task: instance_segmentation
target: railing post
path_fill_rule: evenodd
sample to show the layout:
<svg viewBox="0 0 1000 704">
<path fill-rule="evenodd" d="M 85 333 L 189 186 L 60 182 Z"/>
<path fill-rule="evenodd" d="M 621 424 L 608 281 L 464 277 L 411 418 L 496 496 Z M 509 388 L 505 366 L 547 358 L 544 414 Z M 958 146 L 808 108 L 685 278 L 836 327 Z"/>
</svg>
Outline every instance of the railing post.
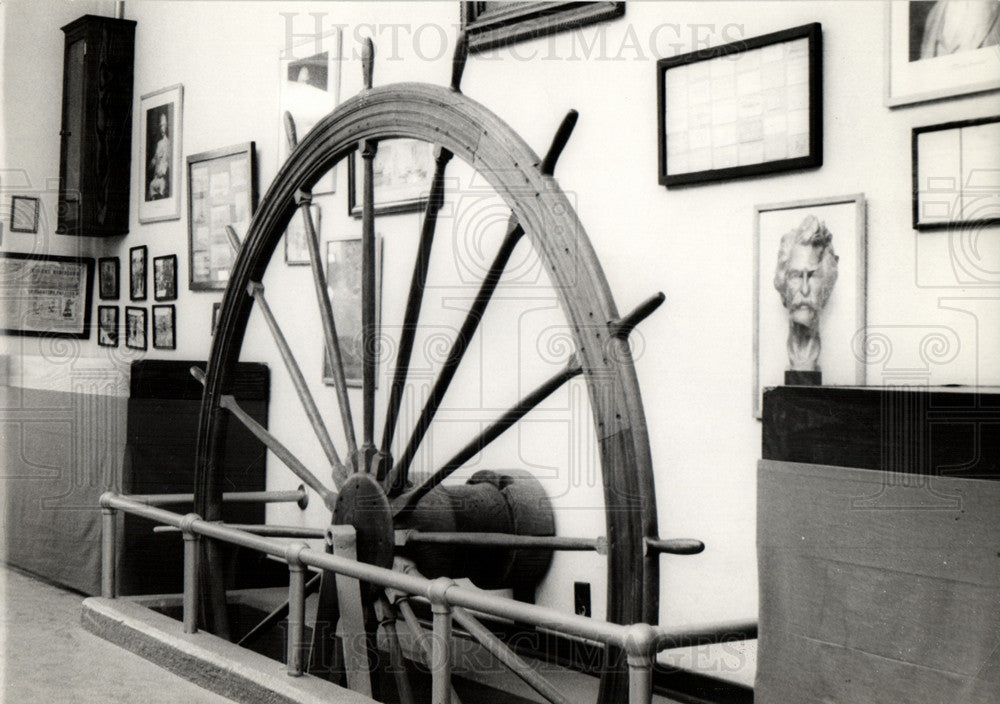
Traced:
<svg viewBox="0 0 1000 704">
<path fill-rule="evenodd" d="M 197 633 L 198 608 L 200 536 L 192 530 L 194 523 L 200 519 L 199 514 L 189 513 L 182 518 L 179 526 L 183 534 L 184 546 L 183 603 L 183 633 Z"/>
<path fill-rule="evenodd" d="M 647 624 L 638 623 L 629 627 L 625 640 L 625 646 L 629 671 L 629 704 L 650 704 L 652 697 L 652 668 L 655 657 L 657 642 L 656 629 Z"/>
<path fill-rule="evenodd" d="M 451 654 L 452 620 L 451 608 L 447 600 L 447 590 L 455 584 L 450 578 L 441 577 L 432 581 L 425 594 L 431 603 L 433 617 L 432 624 L 432 651 L 430 662 L 432 677 L 432 704 L 451 704 Z"/>
<path fill-rule="evenodd" d="M 108 599 L 115 599 L 115 586 L 116 576 L 115 572 L 116 546 L 116 510 L 110 506 L 110 499 L 116 495 L 112 492 L 106 492 L 99 498 L 102 509 L 101 596 Z"/>
<path fill-rule="evenodd" d="M 304 542 L 295 542 L 288 545 L 285 552 L 285 558 L 288 564 L 289 572 L 288 625 L 286 659 L 288 676 L 301 677 L 304 671 L 304 656 L 306 645 L 304 634 L 305 602 L 305 568 L 300 558 L 300 553 L 308 547 Z"/>
</svg>

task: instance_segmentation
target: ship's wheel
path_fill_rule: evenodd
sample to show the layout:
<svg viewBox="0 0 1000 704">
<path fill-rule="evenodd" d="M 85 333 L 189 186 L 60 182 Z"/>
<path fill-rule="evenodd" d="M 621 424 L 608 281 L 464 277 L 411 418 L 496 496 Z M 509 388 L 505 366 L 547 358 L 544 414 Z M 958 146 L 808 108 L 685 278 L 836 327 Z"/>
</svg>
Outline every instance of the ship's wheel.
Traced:
<svg viewBox="0 0 1000 704">
<path fill-rule="evenodd" d="M 551 551 L 513 550 L 503 536 L 553 535 L 559 523 L 538 481 L 517 470 L 478 472 L 463 485 L 448 478 L 565 384 L 585 384 L 602 479 L 605 525 L 594 527 L 597 548 L 606 555 L 606 620 L 619 623 L 656 623 L 658 608 L 658 560 L 661 552 L 697 552 L 701 544 L 659 540 L 649 443 L 628 337 L 633 327 L 661 303 L 660 294 L 627 315 L 619 316 L 606 280 L 574 208 L 553 177 L 556 160 L 568 139 L 577 115 L 571 113 L 560 127 L 545 158 L 541 158 L 495 114 L 459 91 L 467 51 L 460 38 L 449 88 L 411 82 L 372 88 L 372 49 L 365 46 L 365 89 L 332 112 L 301 139 L 271 185 L 242 240 L 223 301 L 206 374 L 198 447 L 195 510 L 208 520 L 219 520 L 225 478 L 221 472 L 227 422 L 254 423 L 231 397 L 235 366 L 244 354 L 249 320 L 263 320 L 283 360 L 283 366 L 310 423 L 298 432 L 315 435 L 325 458 L 323 470 L 308 467 L 271 432 L 256 426 L 258 437 L 326 502 L 336 523 L 350 523 L 358 533 L 358 558 L 387 567 L 402 552 L 427 576 L 469 577 L 478 587 L 513 587 L 515 595 L 530 598 L 551 557 Z M 452 458 L 416 476 L 415 461 L 473 339 L 485 333 L 479 327 L 517 244 L 529 243 L 574 340 L 562 369 L 500 414 Z M 506 233 L 485 275 L 471 286 L 470 305 L 429 388 L 410 401 L 421 409 L 405 431 L 399 417 L 412 380 L 407 367 L 428 306 L 424 298 L 432 253 L 450 244 L 434 237 L 440 207 L 448 199 L 448 161 L 461 161 L 510 208 Z M 434 145 L 434 180 L 422 219 L 405 310 L 383 309 L 383 320 L 395 315 L 399 322 L 390 382 L 376 387 L 376 323 L 374 157 L 381 143 L 397 139 L 417 140 Z M 349 158 L 361 160 L 363 381 L 360 391 L 348 389 L 317 236 L 309 216 L 310 190 L 325 173 Z M 304 218 L 312 262 L 309 288 L 319 295 L 290 307 L 270 306 L 263 280 L 281 258 L 272 256 L 293 218 Z M 282 330 L 290 320 L 313 315 L 316 346 L 325 345 L 335 384 L 311 386 Z M 598 701 L 624 702 L 627 684 L 622 653 L 606 652 Z M 224 630 L 224 595 L 210 541 L 205 561 L 214 576 L 204 601 L 209 629 Z M 399 529 L 435 530 L 440 543 L 400 547 L 392 535 Z M 448 530 L 455 534 L 490 533 L 497 542 L 490 548 L 449 545 Z M 340 422 L 328 429 L 316 398 L 336 394 Z M 365 615 L 369 621 L 382 596 L 367 588 Z"/>
</svg>

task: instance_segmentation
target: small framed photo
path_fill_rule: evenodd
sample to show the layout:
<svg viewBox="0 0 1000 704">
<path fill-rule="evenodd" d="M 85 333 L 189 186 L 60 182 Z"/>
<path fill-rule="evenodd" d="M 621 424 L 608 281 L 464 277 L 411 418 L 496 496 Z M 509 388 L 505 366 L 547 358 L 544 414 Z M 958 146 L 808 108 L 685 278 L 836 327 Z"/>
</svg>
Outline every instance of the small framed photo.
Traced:
<svg viewBox="0 0 1000 704">
<path fill-rule="evenodd" d="M 885 79 L 885 104 L 891 107 L 991 90 L 1000 86 L 1000 2 L 951 2 L 947 0 L 907 2 L 897 0 L 886 4 Z"/>
<path fill-rule="evenodd" d="M 141 96 L 139 115 L 141 135 L 139 164 L 141 189 L 139 196 L 138 218 L 140 223 L 146 223 L 180 219 L 182 156 L 182 130 L 183 86 L 178 84 Z"/>
<path fill-rule="evenodd" d="M 433 178 L 434 167 L 433 144 L 420 140 L 404 138 L 380 141 L 373 161 L 374 209 L 377 214 L 388 214 L 415 211 L 424 208 L 428 199 Z M 360 154 L 352 153 L 348 161 L 348 199 L 349 211 L 352 216 L 360 218 L 362 214 L 363 160 Z"/>
<path fill-rule="evenodd" d="M 1000 202 L 997 179 L 1000 150 L 1000 116 L 955 122 L 914 128 L 912 132 L 913 228 L 922 231 L 959 226 L 979 226 L 1000 224 Z"/>
<path fill-rule="evenodd" d="M 172 350 L 176 348 L 175 329 L 175 305 L 153 305 L 152 310 L 152 345 L 154 349 L 165 349 Z"/>
<path fill-rule="evenodd" d="M 120 295 L 120 263 L 118 257 L 106 257 L 98 259 L 99 284 L 99 295 L 102 300 L 117 300 Z"/>
<path fill-rule="evenodd" d="M 37 233 L 38 229 L 40 206 L 40 200 L 35 197 L 13 195 L 11 202 L 10 231 L 14 232 L 27 233 Z"/>
<path fill-rule="evenodd" d="M 337 326 L 337 336 L 347 384 L 352 387 L 361 387 L 363 382 L 362 274 L 362 238 L 357 238 L 329 241 L 326 246 L 326 277 L 328 292 Z M 376 235 L 375 248 L 376 304 L 376 338 L 378 335 L 380 303 L 382 238 Z M 333 386 L 335 380 L 330 359 L 324 351 L 323 382 Z"/>
<path fill-rule="evenodd" d="M 861 193 L 844 196 L 755 206 L 754 277 L 754 372 L 753 407 L 755 417 L 760 418 L 763 389 L 780 385 L 861 385 L 865 384 L 866 276 L 866 229 L 865 198 Z"/>
<path fill-rule="evenodd" d="M 147 247 L 144 245 L 129 248 L 129 257 L 130 295 L 130 300 L 135 301 L 147 300 Z"/>
<path fill-rule="evenodd" d="M 98 345 L 106 347 L 118 347 L 119 341 L 119 306 L 98 306 Z"/>
<path fill-rule="evenodd" d="M 823 160 L 822 107 L 822 32 L 820 23 L 814 23 L 657 61 L 658 102 L 658 152 L 660 184 L 669 187 L 822 166 Z"/>
<path fill-rule="evenodd" d="M 292 219 L 285 233 L 285 263 L 289 265 L 310 265 L 310 254 L 307 239 L 308 235 L 304 221 L 304 216 L 299 208 Z M 321 211 L 318 205 L 312 204 L 309 210 L 317 237 L 321 234 L 320 223 Z"/>
<path fill-rule="evenodd" d="M 125 346 L 130 349 L 141 350 L 147 350 L 147 309 L 140 307 L 126 306 L 125 311 Z"/>
<path fill-rule="evenodd" d="M 154 268 L 153 272 L 154 292 L 154 300 L 159 301 L 168 301 L 177 299 L 177 255 L 167 255 L 153 258 Z"/>
<path fill-rule="evenodd" d="M 625 15 L 625 2 L 486 2 L 462 2 L 461 26 L 468 36 L 470 52 L 477 52 L 549 35 L 557 32 L 573 30 L 591 24 L 613 19 Z"/>
</svg>

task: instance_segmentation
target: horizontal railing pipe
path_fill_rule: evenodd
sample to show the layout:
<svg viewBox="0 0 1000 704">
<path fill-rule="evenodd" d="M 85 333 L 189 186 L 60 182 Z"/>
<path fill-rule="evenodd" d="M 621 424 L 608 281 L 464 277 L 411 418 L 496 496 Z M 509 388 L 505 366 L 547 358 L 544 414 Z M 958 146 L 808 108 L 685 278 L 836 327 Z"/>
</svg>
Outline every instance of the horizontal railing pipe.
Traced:
<svg viewBox="0 0 1000 704">
<path fill-rule="evenodd" d="M 325 539 L 326 529 L 299 526 L 260 524 L 232 524 L 222 522 L 221 525 L 255 535 L 266 537 L 287 538 Z M 169 526 L 154 526 L 153 533 L 160 533 L 178 532 L 179 529 Z"/>
<path fill-rule="evenodd" d="M 302 485 L 297 490 L 277 491 L 224 492 L 222 497 L 223 503 L 299 503 L 303 509 L 308 500 L 308 494 Z M 124 496 L 132 500 L 151 506 L 160 506 L 193 502 L 193 493 L 174 493 L 172 494 L 129 494 Z"/>
</svg>

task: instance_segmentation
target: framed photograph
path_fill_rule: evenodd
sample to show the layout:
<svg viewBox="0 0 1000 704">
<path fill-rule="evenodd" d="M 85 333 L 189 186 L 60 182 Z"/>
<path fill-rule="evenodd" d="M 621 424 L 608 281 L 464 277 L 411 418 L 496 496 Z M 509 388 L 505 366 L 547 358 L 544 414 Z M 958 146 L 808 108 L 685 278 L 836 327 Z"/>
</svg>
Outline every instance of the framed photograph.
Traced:
<svg viewBox="0 0 1000 704">
<path fill-rule="evenodd" d="M 470 52 L 482 51 L 548 35 L 619 17 L 625 14 L 625 2 L 462 2 L 461 24 L 468 36 Z"/>
<path fill-rule="evenodd" d="M 40 200 L 35 197 L 13 195 L 11 201 L 10 232 L 31 233 L 37 233 L 38 229 L 40 206 Z"/>
<path fill-rule="evenodd" d="M 139 197 L 138 219 L 140 223 L 146 223 L 180 219 L 182 148 L 183 85 L 178 84 L 141 96 L 139 116 L 141 133 L 140 142 L 141 156 L 139 162 L 142 186 Z"/>
<path fill-rule="evenodd" d="M 361 387 L 363 379 L 362 279 L 362 239 L 357 238 L 330 241 L 326 243 L 326 277 L 329 297 L 332 305 L 347 386 Z M 382 242 L 380 236 L 376 236 L 376 336 L 378 335 L 381 293 L 381 262 Z M 334 380 L 330 361 L 324 350 L 323 381 L 333 386 Z"/>
<path fill-rule="evenodd" d="M 154 292 L 154 300 L 159 301 L 168 301 L 177 299 L 177 255 L 167 255 L 153 258 L 154 268 L 153 272 Z"/>
<path fill-rule="evenodd" d="M 130 349 L 143 350 L 147 350 L 147 309 L 139 307 L 126 306 L 125 311 L 125 346 Z"/>
<path fill-rule="evenodd" d="M 317 122 L 332 111 L 339 104 L 342 50 L 340 29 L 336 28 L 317 37 L 311 36 L 299 43 L 282 50 L 279 60 L 278 163 L 279 170 L 290 154 L 284 116 L 287 112 L 292 118 L 298 140 L 301 141 Z M 335 192 L 336 187 L 336 169 L 332 169 L 311 188 L 314 194 Z"/>
<path fill-rule="evenodd" d="M 98 345 L 106 347 L 118 347 L 119 341 L 119 306 L 98 306 Z"/>
<path fill-rule="evenodd" d="M 255 150 L 253 141 L 187 157 L 188 178 L 189 290 L 222 290 L 226 286 L 235 255 L 225 231 L 225 225 L 231 225 L 240 237 L 245 236 L 257 202 Z"/>
<path fill-rule="evenodd" d="M 129 255 L 130 295 L 130 300 L 135 301 L 147 300 L 147 247 L 144 245 L 130 248 Z"/>
<path fill-rule="evenodd" d="M 90 315 L 92 300 L 94 265 L 94 259 L 9 252 L 0 252 L 0 288 L 4 292 L 0 299 L 0 333 L 9 335 L 59 337 L 88 339 L 90 335 Z"/>
<path fill-rule="evenodd" d="M 919 230 L 930 230 L 958 226 L 976 226 L 1000 224 L 1000 201 L 998 197 L 998 156 L 1000 152 L 1000 115 L 987 118 L 954 122 L 914 128 L 912 132 L 913 228 Z"/>
<path fill-rule="evenodd" d="M 822 104 L 822 32 L 820 23 L 814 23 L 657 61 L 659 183 L 667 187 L 745 177 L 823 165 Z"/>
<path fill-rule="evenodd" d="M 760 418 L 763 388 L 786 384 L 807 385 L 863 385 L 865 381 L 866 273 L 866 230 L 865 199 L 862 194 L 755 206 L 754 275 L 754 372 L 753 405 L 755 417 Z"/>
<path fill-rule="evenodd" d="M 309 265 L 311 260 L 307 240 L 307 233 L 302 213 L 298 210 L 293 217 L 285 233 L 285 263 L 289 265 Z M 321 210 L 318 205 L 310 205 L 310 211 L 314 228 L 318 238 L 321 232 L 320 225 Z"/>
<path fill-rule="evenodd" d="M 153 305 L 152 310 L 152 345 L 154 349 L 166 349 L 171 350 L 176 349 L 175 326 L 175 305 Z"/>
<path fill-rule="evenodd" d="M 419 140 L 403 138 L 380 141 L 373 163 L 374 179 L 375 213 L 382 214 L 409 212 L 423 209 L 429 196 L 434 170 L 433 144 Z M 358 153 L 351 153 L 348 162 L 349 181 L 348 188 L 349 211 L 352 216 L 360 218 L 362 214 L 363 160 Z"/>
<path fill-rule="evenodd" d="M 908 2 L 898 1 L 886 3 L 885 80 L 885 103 L 890 107 L 990 90 L 1000 87 L 1000 7 L 997 2 L 951 2 L 947 0 Z"/>
<path fill-rule="evenodd" d="M 120 263 L 118 257 L 106 257 L 98 259 L 99 281 L 99 295 L 102 300 L 117 300 L 120 295 Z"/>
</svg>

